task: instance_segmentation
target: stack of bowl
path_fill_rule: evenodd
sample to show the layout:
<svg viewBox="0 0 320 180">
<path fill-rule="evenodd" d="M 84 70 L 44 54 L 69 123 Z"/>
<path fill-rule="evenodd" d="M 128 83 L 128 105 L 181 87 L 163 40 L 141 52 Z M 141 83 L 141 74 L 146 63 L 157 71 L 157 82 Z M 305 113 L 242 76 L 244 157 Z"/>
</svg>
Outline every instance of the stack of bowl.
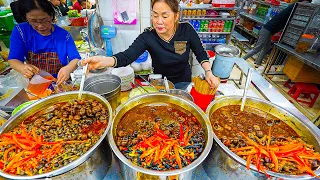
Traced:
<svg viewBox="0 0 320 180">
<path fill-rule="evenodd" d="M 133 84 L 134 80 L 134 69 L 129 66 L 126 67 L 114 68 L 111 73 L 114 75 L 119 76 L 121 79 L 121 91 L 127 91 L 131 89 L 131 84 L 130 86 L 131 81 Z"/>
<path fill-rule="evenodd" d="M 96 93 L 104 97 L 110 104 L 113 110 L 115 110 L 120 103 L 121 102 L 120 95 L 120 91 L 121 79 L 117 76 L 109 74 L 105 74 L 103 75 L 99 75 L 87 78 L 84 83 L 84 91 L 88 91 Z"/>
</svg>

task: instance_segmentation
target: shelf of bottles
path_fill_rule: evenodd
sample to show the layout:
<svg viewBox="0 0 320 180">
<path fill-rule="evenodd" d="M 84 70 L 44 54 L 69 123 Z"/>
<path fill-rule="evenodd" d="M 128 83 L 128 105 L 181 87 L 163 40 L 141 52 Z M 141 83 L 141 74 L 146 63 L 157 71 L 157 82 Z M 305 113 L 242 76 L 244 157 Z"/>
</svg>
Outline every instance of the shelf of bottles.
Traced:
<svg viewBox="0 0 320 180">
<path fill-rule="evenodd" d="M 207 6 L 199 5 L 195 5 L 191 7 L 180 6 L 181 12 L 180 17 L 180 21 L 188 22 L 192 25 L 199 35 L 200 38 L 204 44 L 213 45 L 229 43 L 227 41 L 228 37 L 232 32 L 234 28 L 235 19 L 236 11 L 235 13 L 236 8 L 216 8 L 211 5 L 205 5 Z M 221 13 L 224 12 L 224 14 Z"/>
</svg>

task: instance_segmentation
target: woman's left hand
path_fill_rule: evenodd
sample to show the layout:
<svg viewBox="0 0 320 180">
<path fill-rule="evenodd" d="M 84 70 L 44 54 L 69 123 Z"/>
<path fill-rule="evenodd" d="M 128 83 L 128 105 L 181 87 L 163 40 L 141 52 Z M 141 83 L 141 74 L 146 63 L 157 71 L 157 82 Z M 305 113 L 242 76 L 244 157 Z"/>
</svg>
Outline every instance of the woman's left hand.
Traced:
<svg viewBox="0 0 320 180">
<path fill-rule="evenodd" d="M 57 83 L 59 85 L 61 84 L 70 78 L 70 74 L 72 71 L 70 67 L 66 66 L 65 66 L 63 67 L 62 67 L 58 73 L 57 80 L 56 84 Z"/>
<path fill-rule="evenodd" d="M 213 75 L 211 71 L 207 71 L 209 72 L 206 72 L 206 80 L 210 85 L 211 88 L 215 88 L 219 85 L 220 81 L 219 83 L 219 78 L 217 78 L 217 77 Z"/>
</svg>

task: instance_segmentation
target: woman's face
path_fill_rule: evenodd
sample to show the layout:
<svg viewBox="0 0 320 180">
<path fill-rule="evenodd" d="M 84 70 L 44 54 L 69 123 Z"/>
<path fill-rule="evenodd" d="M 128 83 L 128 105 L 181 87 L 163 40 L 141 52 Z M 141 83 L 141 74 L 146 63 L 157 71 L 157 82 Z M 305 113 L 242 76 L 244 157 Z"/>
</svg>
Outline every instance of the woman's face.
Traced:
<svg viewBox="0 0 320 180">
<path fill-rule="evenodd" d="M 165 34 L 169 32 L 175 28 L 175 24 L 177 21 L 179 17 L 178 13 L 174 13 L 168 5 L 164 2 L 158 2 L 154 4 L 152 11 L 152 22 L 155 29 L 157 33 L 161 34 Z"/>
<path fill-rule="evenodd" d="M 46 36 L 44 35 L 48 35 L 51 33 L 50 31 L 52 27 L 52 17 L 47 14 L 47 13 L 42 10 L 38 9 L 30 11 L 26 14 L 26 18 L 29 24 L 40 34 Z"/>
<path fill-rule="evenodd" d="M 55 6 L 59 6 L 60 4 L 60 0 L 51 0 L 51 3 Z"/>
<path fill-rule="evenodd" d="M 83 9 L 91 9 L 92 5 L 89 1 L 85 2 L 82 2 L 81 5 Z"/>
</svg>

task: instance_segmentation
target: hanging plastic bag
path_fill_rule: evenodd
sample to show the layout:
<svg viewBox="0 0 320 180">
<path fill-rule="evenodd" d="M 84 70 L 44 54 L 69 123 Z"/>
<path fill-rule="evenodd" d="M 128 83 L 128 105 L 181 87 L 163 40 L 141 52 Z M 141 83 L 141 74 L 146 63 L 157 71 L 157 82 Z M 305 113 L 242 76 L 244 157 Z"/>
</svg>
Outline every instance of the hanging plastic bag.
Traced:
<svg viewBox="0 0 320 180">
<path fill-rule="evenodd" d="M 34 75 L 30 81 L 27 88 L 29 91 L 37 95 L 42 95 L 50 85 L 51 83 L 54 79 L 52 75 L 47 72 L 40 70 L 39 74 Z"/>
<path fill-rule="evenodd" d="M 114 17 L 114 24 L 128 24 L 132 25 L 136 24 L 137 20 L 136 0 L 121 0 L 123 1 L 116 0 L 112 0 L 113 13 Z"/>
</svg>

